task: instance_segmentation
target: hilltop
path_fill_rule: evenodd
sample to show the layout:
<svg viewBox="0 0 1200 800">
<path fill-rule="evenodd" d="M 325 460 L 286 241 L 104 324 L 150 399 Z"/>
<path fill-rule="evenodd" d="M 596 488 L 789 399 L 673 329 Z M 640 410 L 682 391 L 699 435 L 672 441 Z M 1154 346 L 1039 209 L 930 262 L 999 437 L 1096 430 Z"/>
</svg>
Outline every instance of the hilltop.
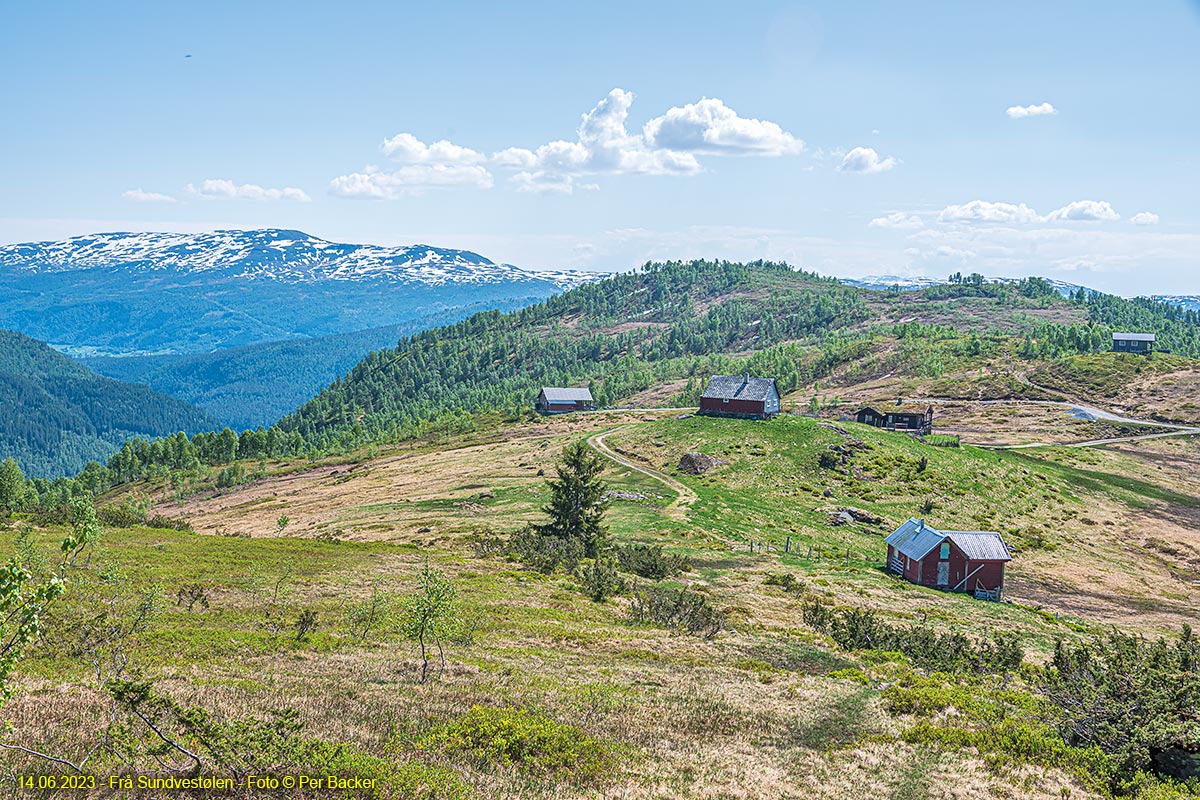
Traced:
<svg viewBox="0 0 1200 800">
<path fill-rule="evenodd" d="M 6 410 L 0 417 L 0 460 L 12 456 L 31 476 L 54 477 L 77 474 L 89 460 L 105 461 L 128 439 L 136 436 L 157 437 L 181 431 L 192 433 L 216 428 L 217 420 L 185 402 L 152 391 L 147 387 L 104 378 L 42 343 L 18 333 L 0 330 L 0 406 Z"/>
<path fill-rule="evenodd" d="M 862 289 L 773 263 L 690 262 L 659 264 L 574 289 L 531 307 L 507 314 L 491 312 L 403 339 L 397 348 L 376 352 L 280 423 L 283 428 L 320 443 L 410 435 L 463 414 L 527 407 L 540 385 L 588 385 L 602 406 L 693 406 L 708 374 L 748 372 L 775 377 L 783 393 L 799 391 L 820 403 L 838 400 L 821 385 L 847 387 L 883 380 L 880 388 L 895 397 L 887 381 L 919 381 L 921 394 L 932 397 L 998 399 L 1013 396 L 1063 399 L 1062 393 L 1093 394 L 1082 377 L 1057 392 L 971 389 L 971 385 L 1020 386 L 1026 372 L 1053 369 L 1058 360 L 1109 350 L 1114 328 L 1157 332 L 1161 348 L 1174 350 L 1180 362 L 1157 356 L 1149 375 L 1189 374 L 1191 359 L 1200 356 L 1200 327 L 1196 313 L 1153 301 L 1129 300 L 1081 291 L 1066 297 L 1040 278 L 1005 284 L 972 279 L 900 293 Z"/>
</svg>

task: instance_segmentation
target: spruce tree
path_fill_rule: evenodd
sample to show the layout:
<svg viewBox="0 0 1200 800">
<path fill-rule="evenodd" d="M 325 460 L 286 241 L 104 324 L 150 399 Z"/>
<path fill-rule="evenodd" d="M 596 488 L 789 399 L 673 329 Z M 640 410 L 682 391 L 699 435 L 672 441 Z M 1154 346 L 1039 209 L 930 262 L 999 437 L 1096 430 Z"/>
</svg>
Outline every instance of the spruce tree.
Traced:
<svg viewBox="0 0 1200 800">
<path fill-rule="evenodd" d="M 609 503 L 605 495 L 607 486 L 600 476 L 605 465 L 602 457 L 581 441 L 566 447 L 556 465 L 558 478 L 548 481 L 551 492 L 550 503 L 543 509 L 550 517 L 550 521 L 538 529 L 542 535 L 577 541 L 583 544 L 586 557 L 596 558 L 607 548 L 607 531 L 602 519 Z"/>
</svg>

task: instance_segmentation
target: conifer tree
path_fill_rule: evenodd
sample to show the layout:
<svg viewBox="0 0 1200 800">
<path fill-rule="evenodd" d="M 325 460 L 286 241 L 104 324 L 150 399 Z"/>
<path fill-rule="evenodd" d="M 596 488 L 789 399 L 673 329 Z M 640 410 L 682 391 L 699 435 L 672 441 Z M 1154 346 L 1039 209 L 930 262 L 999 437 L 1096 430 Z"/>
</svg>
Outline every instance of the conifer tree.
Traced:
<svg viewBox="0 0 1200 800">
<path fill-rule="evenodd" d="M 604 467 L 603 459 L 581 440 L 565 448 L 556 465 L 558 478 L 548 481 L 551 492 L 551 501 L 543 510 L 550 516 L 549 522 L 539 528 L 541 535 L 577 540 L 583 544 L 586 556 L 592 558 L 600 556 L 607 546 L 607 529 L 602 520 L 609 504 L 605 496 L 607 486 L 600 476 Z"/>
</svg>

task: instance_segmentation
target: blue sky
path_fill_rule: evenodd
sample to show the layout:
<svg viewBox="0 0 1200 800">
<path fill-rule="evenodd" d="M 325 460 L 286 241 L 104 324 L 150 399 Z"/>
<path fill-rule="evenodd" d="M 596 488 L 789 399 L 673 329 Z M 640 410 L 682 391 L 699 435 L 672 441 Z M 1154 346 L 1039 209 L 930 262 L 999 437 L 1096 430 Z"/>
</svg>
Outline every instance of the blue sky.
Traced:
<svg viewBox="0 0 1200 800">
<path fill-rule="evenodd" d="M 339 241 L 456 246 L 529 268 L 626 269 L 651 258 L 780 258 L 828 274 L 1041 274 L 1116 292 L 1200 292 L 1200 156 L 1200 5 L 1194 2 L 826 3 L 336 3 L 63 3 L 7 2 L 0 33 L 0 242 L 56 238 L 104 230 L 205 230 L 222 227 L 288 227 Z"/>
</svg>

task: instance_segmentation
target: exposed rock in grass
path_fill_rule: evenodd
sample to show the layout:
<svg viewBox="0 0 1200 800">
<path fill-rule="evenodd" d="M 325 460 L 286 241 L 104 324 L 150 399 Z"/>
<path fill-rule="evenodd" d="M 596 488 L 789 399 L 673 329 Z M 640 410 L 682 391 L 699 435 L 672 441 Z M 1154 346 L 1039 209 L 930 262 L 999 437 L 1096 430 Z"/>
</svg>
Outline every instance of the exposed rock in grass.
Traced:
<svg viewBox="0 0 1200 800">
<path fill-rule="evenodd" d="M 682 456 L 677 467 L 679 471 L 686 474 L 699 475 L 716 466 L 724 463 L 708 455 L 698 452 L 688 452 Z"/>
</svg>

